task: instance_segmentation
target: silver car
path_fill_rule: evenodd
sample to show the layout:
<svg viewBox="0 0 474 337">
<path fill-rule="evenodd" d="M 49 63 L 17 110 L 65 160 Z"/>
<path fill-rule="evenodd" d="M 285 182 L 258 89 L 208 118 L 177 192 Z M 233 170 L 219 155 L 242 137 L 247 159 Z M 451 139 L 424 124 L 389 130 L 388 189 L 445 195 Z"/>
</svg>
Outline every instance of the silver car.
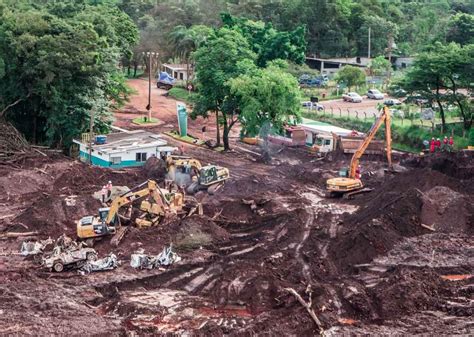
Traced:
<svg viewBox="0 0 474 337">
<path fill-rule="evenodd" d="M 350 93 L 344 94 L 342 97 L 344 102 L 345 101 L 355 103 L 360 103 L 362 102 L 362 98 L 358 93 L 352 92 L 348 92 Z"/>
<path fill-rule="evenodd" d="M 367 93 L 367 97 L 370 99 L 380 100 L 384 98 L 384 96 L 379 90 L 375 89 L 369 89 Z"/>
</svg>

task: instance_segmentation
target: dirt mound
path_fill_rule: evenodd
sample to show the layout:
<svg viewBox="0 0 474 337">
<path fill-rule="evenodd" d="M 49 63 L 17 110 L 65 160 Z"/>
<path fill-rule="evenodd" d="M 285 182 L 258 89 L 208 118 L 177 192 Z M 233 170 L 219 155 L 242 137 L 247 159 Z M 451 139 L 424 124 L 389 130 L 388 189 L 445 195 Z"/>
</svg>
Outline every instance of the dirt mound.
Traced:
<svg viewBox="0 0 474 337">
<path fill-rule="evenodd" d="M 437 153 L 421 157 L 419 156 L 409 158 L 403 163 L 406 165 L 417 168 L 431 168 L 452 177 L 460 179 L 474 179 L 474 151 L 458 151 L 460 152 L 446 153 Z"/>
<path fill-rule="evenodd" d="M 364 200 L 365 207 L 344 219 L 345 232 L 332 243 L 330 248 L 336 266 L 344 269 L 356 264 L 369 262 L 376 256 L 388 252 L 394 244 L 403 238 L 425 234 L 431 232 L 424 225 L 435 226 L 434 230 L 464 232 L 468 231 L 472 217 L 470 204 L 468 198 L 459 193 L 465 188 L 459 181 L 432 170 L 425 169 L 411 171 L 395 176 L 378 188 L 378 193 Z"/>
<path fill-rule="evenodd" d="M 469 198 L 444 186 L 437 186 L 423 194 L 423 205 L 421 211 L 420 219 L 422 223 L 430 226 L 437 231 L 455 233 L 463 233 L 469 230 L 469 226 L 474 226 L 470 221 L 473 209 L 472 204 Z"/>
<path fill-rule="evenodd" d="M 166 164 L 165 161 L 156 157 L 150 157 L 146 162 L 143 168 L 144 171 L 146 175 L 149 179 L 154 179 L 158 181 L 160 181 L 164 179 L 167 172 L 166 168 Z"/>
<path fill-rule="evenodd" d="M 407 314 L 423 310 L 431 310 L 439 308 L 443 301 L 442 296 L 447 296 L 451 295 L 449 290 L 443 287 L 443 281 L 438 274 L 431 269 L 427 268 L 416 270 L 403 267 L 399 267 L 394 270 L 386 279 L 373 288 L 372 293 L 373 299 L 379 315 L 383 319 L 389 319 L 402 313 Z"/>
</svg>

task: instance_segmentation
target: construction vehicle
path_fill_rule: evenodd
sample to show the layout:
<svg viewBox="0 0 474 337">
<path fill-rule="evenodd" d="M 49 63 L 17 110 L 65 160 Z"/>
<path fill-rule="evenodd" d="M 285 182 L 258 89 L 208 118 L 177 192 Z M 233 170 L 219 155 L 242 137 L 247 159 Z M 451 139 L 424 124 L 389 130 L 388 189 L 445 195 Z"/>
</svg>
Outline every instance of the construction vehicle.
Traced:
<svg viewBox="0 0 474 337">
<path fill-rule="evenodd" d="M 229 170 L 226 168 L 210 164 L 205 166 L 202 166 L 199 160 L 193 158 L 182 156 L 167 156 L 166 161 L 167 169 L 169 178 L 178 184 L 186 185 L 186 193 L 193 194 L 201 190 L 206 190 L 212 195 L 230 176 Z M 189 178 L 188 180 L 181 179 L 182 174 Z"/>
<path fill-rule="evenodd" d="M 391 121 L 389 107 L 384 106 L 383 111 L 372 126 L 365 139 L 359 146 L 353 156 L 348 170 L 344 177 L 340 177 L 329 179 L 327 181 L 326 186 L 329 196 L 336 196 L 341 195 L 345 198 L 349 198 L 356 194 L 370 191 L 370 189 L 364 189 L 363 183 L 357 175 L 357 171 L 360 159 L 371 142 L 374 138 L 376 133 L 384 122 L 385 124 L 386 149 L 389 169 L 392 169 L 391 148 Z"/>
<path fill-rule="evenodd" d="M 81 239 L 88 240 L 92 243 L 91 239 L 99 238 L 108 235 L 115 234 L 114 243 L 118 244 L 125 233 L 127 227 L 121 227 L 121 219 L 131 220 L 132 207 L 139 201 L 141 201 L 139 209 L 144 213 L 134 220 L 138 227 L 148 227 L 157 223 L 168 214 L 176 214 L 183 210 L 184 199 L 183 194 L 178 192 L 171 192 L 166 189 L 160 188 L 156 182 L 152 180 L 148 180 L 127 192 L 115 198 L 111 203 L 110 207 L 100 208 L 98 216 L 88 216 L 84 217 L 77 222 L 77 236 Z M 118 213 L 126 207 L 128 207 L 126 216 Z"/>
</svg>

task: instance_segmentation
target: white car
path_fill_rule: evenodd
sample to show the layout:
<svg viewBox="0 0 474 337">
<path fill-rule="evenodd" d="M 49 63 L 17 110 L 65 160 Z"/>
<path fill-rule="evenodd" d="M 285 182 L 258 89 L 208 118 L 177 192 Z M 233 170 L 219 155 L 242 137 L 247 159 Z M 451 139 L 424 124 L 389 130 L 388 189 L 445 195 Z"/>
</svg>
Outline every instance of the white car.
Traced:
<svg viewBox="0 0 474 337">
<path fill-rule="evenodd" d="M 307 102 L 303 102 L 302 105 L 303 107 L 308 108 L 311 110 L 315 110 L 320 111 L 324 110 L 324 109 L 323 105 L 320 104 L 315 102 L 305 101 Z"/>
<path fill-rule="evenodd" d="M 380 100 L 384 98 L 384 96 L 379 90 L 375 89 L 369 89 L 367 93 L 367 97 L 370 99 Z"/>
<path fill-rule="evenodd" d="M 362 98 L 358 93 L 352 92 L 348 92 L 350 93 L 344 94 L 342 97 L 344 102 L 345 101 L 354 103 L 358 103 L 362 102 Z"/>
</svg>

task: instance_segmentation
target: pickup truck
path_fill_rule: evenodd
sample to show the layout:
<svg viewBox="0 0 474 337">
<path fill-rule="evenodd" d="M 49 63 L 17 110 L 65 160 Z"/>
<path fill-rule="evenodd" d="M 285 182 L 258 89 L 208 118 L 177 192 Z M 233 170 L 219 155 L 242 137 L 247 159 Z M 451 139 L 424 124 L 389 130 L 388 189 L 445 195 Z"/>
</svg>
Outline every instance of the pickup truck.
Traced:
<svg viewBox="0 0 474 337">
<path fill-rule="evenodd" d="M 168 90 L 172 88 L 176 82 L 176 79 L 169 75 L 168 73 L 164 72 L 160 72 L 157 76 L 157 88 L 162 88 L 166 90 Z"/>
</svg>

